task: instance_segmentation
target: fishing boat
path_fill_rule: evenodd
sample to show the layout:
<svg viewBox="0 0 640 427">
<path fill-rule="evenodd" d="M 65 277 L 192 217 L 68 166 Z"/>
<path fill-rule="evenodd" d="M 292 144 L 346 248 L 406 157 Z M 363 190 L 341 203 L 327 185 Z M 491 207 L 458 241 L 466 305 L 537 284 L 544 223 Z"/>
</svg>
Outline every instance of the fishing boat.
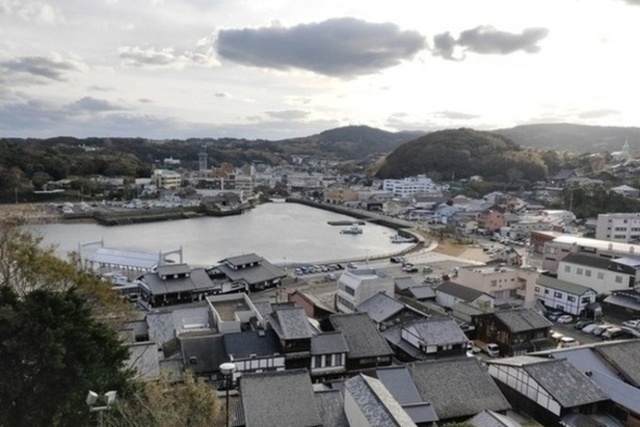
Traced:
<svg viewBox="0 0 640 427">
<path fill-rule="evenodd" d="M 356 225 L 352 225 L 352 226 L 345 228 L 340 231 L 341 234 L 349 234 L 356 235 L 361 234 L 363 233 L 363 229 L 360 227 Z"/>
</svg>

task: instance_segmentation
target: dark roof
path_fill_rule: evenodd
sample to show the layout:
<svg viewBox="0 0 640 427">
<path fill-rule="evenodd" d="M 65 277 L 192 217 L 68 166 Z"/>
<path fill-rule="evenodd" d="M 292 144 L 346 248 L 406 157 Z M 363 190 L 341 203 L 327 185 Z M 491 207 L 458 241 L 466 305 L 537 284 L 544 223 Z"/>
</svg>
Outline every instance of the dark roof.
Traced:
<svg viewBox="0 0 640 427">
<path fill-rule="evenodd" d="M 281 339 L 310 339 L 313 334 L 308 318 L 302 308 L 298 307 L 284 307 L 286 308 L 277 309 L 275 312 L 268 316 L 269 322 L 276 333 Z"/>
<path fill-rule="evenodd" d="M 486 409 L 497 411 L 503 411 L 511 408 L 509 404 L 487 371 L 475 357 L 460 357 L 432 361 L 411 363 L 407 365 L 413 380 L 424 400 L 432 403 L 440 420 L 461 417 L 472 416 Z"/>
<path fill-rule="evenodd" d="M 240 393 L 246 427 L 313 427 L 322 425 L 322 421 L 317 408 L 311 381 L 308 371 L 304 369 L 296 369 L 276 372 L 256 373 L 247 373 L 240 377 Z"/>
<path fill-rule="evenodd" d="M 311 340 L 311 354 L 313 355 L 347 353 L 349 349 L 342 333 L 337 331 L 331 331 L 325 332 L 313 336 Z"/>
<path fill-rule="evenodd" d="M 321 391 L 315 391 L 314 396 L 317 407 L 323 426 L 340 427 L 350 427 L 344 409 L 344 403 L 342 394 L 340 390 L 323 390 Z"/>
<path fill-rule="evenodd" d="M 565 262 L 582 265 L 595 268 L 602 269 L 608 269 L 611 261 L 610 259 L 597 256 L 579 253 L 571 253 L 560 262 Z"/>
<path fill-rule="evenodd" d="M 481 412 L 469 420 L 467 421 L 471 426 L 476 427 L 519 427 L 522 425 L 520 423 L 512 419 L 507 416 L 499 414 L 493 411 L 487 410 Z"/>
<path fill-rule="evenodd" d="M 389 356 L 394 354 L 384 338 L 380 334 L 375 325 L 366 313 L 354 313 L 352 314 L 336 314 L 329 317 L 330 322 L 334 329 L 342 332 L 349 348 L 348 357 L 352 359 L 359 358 L 385 356 Z"/>
<path fill-rule="evenodd" d="M 242 280 L 251 285 L 274 280 L 280 278 L 286 277 L 286 272 L 280 268 L 272 264 L 265 260 L 263 260 L 261 264 L 239 269 L 235 269 L 226 264 L 219 264 L 213 268 L 216 269 L 227 277 L 230 281 L 238 281 Z"/>
<path fill-rule="evenodd" d="M 376 376 L 398 402 L 416 424 L 438 421 L 438 417 L 435 412 L 433 405 L 424 401 L 414 383 L 408 370 L 405 366 L 394 366 L 396 367 L 381 368 L 376 371 Z"/>
<path fill-rule="evenodd" d="M 408 415 L 379 380 L 360 374 L 347 380 L 344 383 L 345 394 L 349 393 L 353 400 L 360 410 L 360 412 L 367 422 L 366 425 L 380 427 L 404 427 L 415 426 L 415 424 Z"/>
<path fill-rule="evenodd" d="M 146 286 L 153 295 L 160 295 L 172 293 L 194 291 L 201 291 L 214 288 L 214 284 L 206 273 L 204 269 L 192 269 L 188 277 L 168 278 L 164 280 L 160 277 L 159 273 L 150 273 L 144 274 L 141 281 L 143 282 L 142 286 Z"/>
<path fill-rule="evenodd" d="M 436 298 L 435 292 L 430 286 L 426 285 L 424 286 L 418 286 L 409 288 L 408 291 L 414 298 L 419 300 Z"/>
<path fill-rule="evenodd" d="M 227 263 L 234 266 L 240 266 L 249 264 L 254 263 L 261 263 L 265 259 L 253 253 L 250 254 L 247 254 L 226 258 L 218 262 Z"/>
<path fill-rule="evenodd" d="M 640 387 L 640 340 L 626 340 L 614 342 L 609 344 L 594 347 L 594 350 L 599 354 L 610 364 L 630 383 L 636 387 Z"/>
<path fill-rule="evenodd" d="M 587 404 L 608 400 L 608 396 L 587 376 L 579 371 L 570 363 L 565 359 L 549 359 L 538 362 L 524 365 L 522 368 L 564 408 L 570 408 Z"/>
<path fill-rule="evenodd" d="M 180 339 L 182 351 L 182 357 L 185 367 L 198 374 L 217 372 L 221 363 L 227 362 L 224 346 L 223 335 L 196 335 L 194 336 L 181 336 Z"/>
<path fill-rule="evenodd" d="M 483 295 L 490 296 L 485 293 L 463 285 L 450 281 L 445 281 L 436 288 L 436 292 L 442 292 L 451 295 L 468 302 L 473 302 L 478 298 Z"/>
<path fill-rule="evenodd" d="M 179 274 L 184 274 L 189 273 L 190 269 L 188 265 L 183 263 L 184 264 L 162 264 L 157 267 L 157 272 L 159 276 L 163 276 Z"/>
<path fill-rule="evenodd" d="M 493 313 L 510 331 L 515 333 L 529 331 L 551 327 L 553 324 L 547 319 L 532 308 L 522 308 L 518 309 L 498 311 Z"/>
<path fill-rule="evenodd" d="M 426 320 L 415 322 L 404 328 L 417 335 L 428 345 L 448 345 L 466 343 L 468 338 L 455 320 L 451 318 L 440 319 Z"/>
<path fill-rule="evenodd" d="M 380 333 L 386 341 L 390 343 L 396 348 L 397 348 L 416 360 L 424 360 L 427 358 L 426 354 L 419 349 L 402 338 L 402 333 L 403 325 L 396 325 L 387 328 Z"/>
<path fill-rule="evenodd" d="M 405 306 L 404 304 L 383 292 L 379 292 L 357 306 L 356 309 L 359 312 L 367 313 L 372 320 L 377 323 L 381 323 L 399 313 Z"/>
<path fill-rule="evenodd" d="M 232 356 L 234 360 L 248 358 L 252 355 L 256 355 L 257 357 L 270 356 L 282 352 L 278 338 L 273 330 L 261 330 L 257 331 L 250 331 L 224 334 L 224 343 L 227 356 Z"/>
<path fill-rule="evenodd" d="M 412 277 L 408 276 L 404 277 L 398 277 L 394 279 L 394 283 L 396 288 L 400 290 L 406 290 L 412 287 L 414 287 L 418 286 L 418 284 Z"/>
</svg>

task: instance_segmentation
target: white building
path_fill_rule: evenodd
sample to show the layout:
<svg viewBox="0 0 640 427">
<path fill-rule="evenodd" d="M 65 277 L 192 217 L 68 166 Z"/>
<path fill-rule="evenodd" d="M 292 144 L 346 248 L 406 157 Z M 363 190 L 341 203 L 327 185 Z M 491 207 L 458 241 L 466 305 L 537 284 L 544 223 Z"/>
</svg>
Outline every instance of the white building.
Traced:
<svg viewBox="0 0 640 427">
<path fill-rule="evenodd" d="M 589 287 L 556 279 L 550 276 L 540 275 L 537 280 L 534 289 L 536 298 L 544 304 L 548 308 L 560 310 L 573 315 L 578 315 L 590 304 L 596 301 L 597 292 Z"/>
<path fill-rule="evenodd" d="M 405 198 L 417 194 L 442 194 L 442 187 L 431 180 L 424 175 L 419 175 L 414 177 L 409 177 L 401 179 L 385 179 L 383 182 L 383 190 L 392 192 L 394 196 Z"/>
<path fill-rule="evenodd" d="M 336 307 L 339 312 L 348 313 L 352 313 L 356 312 L 356 307 L 377 293 L 383 292 L 392 297 L 394 296 L 394 283 L 391 278 L 380 276 L 376 270 L 370 269 L 358 269 L 356 270 L 348 270 L 343 273 L 338 280 L 338 288 L 336 296 Z"/>
<path fill-rule="evenodd" d="M 525 269 L 508 266 L 471 266 L 459 269 L 456 282 L 467 287 L 483 292 L 492 296 L 495 300 L 495 304 L 500 304 L 517 301 L 517 300 L 529 302 L 534 300 L 533 290 L 533 286 L 537 278 L 538 274 L 535 270 Z"/>
<path fill-rule="evenodd" d="M 640 213 L 609 213 L 607 214 L 599 214 L 596 227 L 596 237 L 597 239 L 621 242 L 627 243 L 640 241 Z"/>
<path fill-rule="evenodd" d="M 180 187 L 182 179 L 180 174 L 172 170 L 162 169 L 157 169 L 153 171 L 152 181 L 154 185 L 158 188 L 165 189 L 175 189 Z"/>
<path fill-rule="evenodd" d="M 591 255 L 583 254 L 571 254 L 561 261 L 557 273 L 558 279 L 568 282 L 583 285 L 592 288 L 600 294 L 610 294 L 613 290 L 618 290 L 632 288 L 637 285 L 637 272 L 636 268 L 640 265 L 640 261 L 627 258 L 609 259 Z"/>
</svg>

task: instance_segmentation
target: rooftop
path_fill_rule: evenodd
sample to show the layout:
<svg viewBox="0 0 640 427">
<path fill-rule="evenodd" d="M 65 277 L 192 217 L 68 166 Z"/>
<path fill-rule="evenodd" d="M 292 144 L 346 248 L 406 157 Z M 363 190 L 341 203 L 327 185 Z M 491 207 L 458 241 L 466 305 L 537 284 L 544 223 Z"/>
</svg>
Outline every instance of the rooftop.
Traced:
<svg viewBox="0 0 640 427">
<path fill-rule="evenodd" d="M 349 348 L 348 358 L 355 358 L 385 356 L 389 356 L 394 354 L 384 338 L 381 336 L 373 322 L 366 313 L 354 313 L 352 314 L 338 314 L 329 316 L 329 320 L 335 330 L 342 332 Z"/>
<path fill-rule="evenodd" d="M 357 311 L 367 313 L 372 320 L 377 323 L 381 323 L 400 312 L 405 306 L 404 304 L 383 292 L 379 292 L 363 302 L 355 308 Z"/>
<path fill-rule="evenodd" d="M 511 330 L 509 331 L 516 333 L 546 328 L 550 328 L 553 324 L 547 319 L 532 308 L 520 308 L 518 309 L 497 311 L 493 314 Z"/>
<path fill-rule="evenodd" d="M 552 242 L 568 245 L 574 245 L 589 248 L 593 248 L 602 251 L 607 251 L 611 252 L 632 254 L 636 253 L 640 253 L 640 245 L 616 242 L 612 242 L 604 240 L 580 237 L 571 235 L 563 235 L 555 238 Z"/>
<path fill-rule="evenodd" d="M 585 286 L 564 281 L 548 276 L 541 274 L 536 280 L 536 284 L 538 284 L 545 287 L 554 289 L 576 295 L 582 295 L 589 291 L 593 291 L 593 289 Z"/>
<path fill-rule="evenodd" d="M 439 285 L 436 289 L 436 293 L 440 292 L 452 295 L 468 302 L 471 302 L 483 295 L 491 296 L 483 292 L 451 281 L 445 281 Z"/>
</svg>

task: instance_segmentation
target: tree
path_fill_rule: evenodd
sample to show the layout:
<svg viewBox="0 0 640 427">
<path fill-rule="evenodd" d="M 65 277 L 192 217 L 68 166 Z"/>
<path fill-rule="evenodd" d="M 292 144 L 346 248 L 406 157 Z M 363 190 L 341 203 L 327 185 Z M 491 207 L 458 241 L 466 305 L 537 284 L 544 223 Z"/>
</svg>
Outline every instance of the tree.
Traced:
<svg viewBox="0 0 640 427">
<path fill-rule="evenodd" d="M 171 383 L 167 376 L 162 376 L 159 381 L 145 383 L 139 392 L 131 395 L 127 398 L 118 400 L 113 408 L 106 415 L 105 424 L 114 427 L 144 427 L 148 426 L 163 427 L 210 427 L 223 426 L 225 421 L 225 414 L 221 406 L 215 389 L 203 380 L 198 378 L 190 371 L 186 371 L 182 383 Z"/>
<path fill-rule="evenodd" d="M 123 367 L 128 355 L 126 347 L 122 346 L 115 331 L 94 318 L 90 309 L 74 286 L 64 291 L 55 291 L 48 289 L 35 289 L 21 296 L 9 286 L 0 286 L 0 400 L 2 407 L 0 414 L 0 426 L 72 426 L 87 425 L 90 420 L 90 414 L 84 398 L 89 390 L 128 392 L 131 373 Z"/>
</svg>

